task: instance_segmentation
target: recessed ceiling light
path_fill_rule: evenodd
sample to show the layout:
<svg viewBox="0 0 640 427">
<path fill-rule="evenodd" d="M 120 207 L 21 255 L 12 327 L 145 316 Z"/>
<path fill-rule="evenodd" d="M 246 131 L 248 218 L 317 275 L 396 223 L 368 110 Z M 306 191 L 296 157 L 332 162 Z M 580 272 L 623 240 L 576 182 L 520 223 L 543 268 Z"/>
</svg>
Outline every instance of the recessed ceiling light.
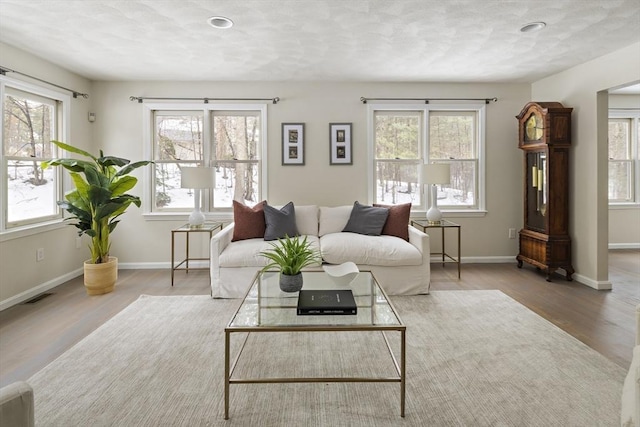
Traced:
<svg viewBox="0 0 640 427">
<path fill-rule="evenodd" d="M 207 22 L 213 27 L 219 29 L 227 29 L 232 27 L 233 25 L 233 21 L 232 21 L 228 18 L 220 16 L 215 16 L 208 18 Z"/>
<path fill-rule="evenodd" d="M 520 29 L 521 32 L 535 32 L 541 30 L 546 27 L 546 23 L 544 22 L 535 22 L 527 24 Z"/>
</svg>

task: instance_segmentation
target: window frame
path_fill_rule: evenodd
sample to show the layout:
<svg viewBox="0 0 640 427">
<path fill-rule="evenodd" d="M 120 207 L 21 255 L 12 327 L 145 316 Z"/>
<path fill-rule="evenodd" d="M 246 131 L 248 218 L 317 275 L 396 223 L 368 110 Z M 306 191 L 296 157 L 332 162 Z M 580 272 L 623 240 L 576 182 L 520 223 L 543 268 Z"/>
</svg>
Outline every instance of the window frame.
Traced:
<svg viewBox="0 0 640 427">
<path fill-rule="evenodd" d="M 610 208 L 619 209 L 640 207 L 640 129 L 640 109 L 617 109 L 613 108 L 609 110 L 608 119 L 608 123 L 612 120 L 626 119 L 630 121 L 629 138 L 629 160 L 617 159 L 609 159 L 609 148 L 607 145 L 607 165 L 609 169 L 611 162 L 629 163 L 631 165 L 630 170 L 630 176 L 627 184 L 631 187 L 632 200 L 614 200 L 608 199 L 608 204 Z"/>
<path fill-rule="evenodd" d="M 0 178 L 0 199 L 4 208 L 0 211 L 0 229 L 1 241 L 17 238 L 41 232 L 43 228 L 50 229 L 58 228 L 64 225 L 65 212 L 56 205 L 56 213 L 44 216 L 18 221 L 8 222 L 8 188 L 7 169 L 8 161 L 15 158 L 11 156 L 4 156 L 4 133 L 5 97 L 8 91 L 14 90 L 55 101 L 55 139 L 63 141 L 70 141 L 71 107 L 71 95 L 44 86 L 26 82 L 0 75 L 0 95 L 2 102 L 1 111 L 3 122 L 3 128 L 0 134 L 0 164 L 3 172 Z M 63 190 L 70 182 L 62 172 L 61 168 L 54 168 L 53 172 L 55 177 L 54 198 L 56 202 L 63 198 Z M 57 156 L 58 148 L 52 145 L 51 150 L 53 156 Z M 49 160 L 42 158 L 35 158 L 36 161 Z"/>
<path fill-rule="evenodd" d="M 439 206 L 439 209 L 450 217 L 481 216 L 486 214 L 486 192 L 485 188 L 486 178 L 486 150 L 485 146 L 486 134 L 486 104 L 466 103 L 441 103 L 419 104 L 414 103 L 392 104 L 385 103 L 367 104 L 367 124 L 368 168 L 367 172 L 368 184 L 368 195 L 369 203 L 376 203 L 376 185 L 375 174 L 376 170 L 375 123 L 375 112 L 380 111 L 421 111 L 419 135 L 420 140 L 419 161 L 423 164 L 430 162 L 429 153 L 429 126 L 430 112 L 435 111 L 455 112 L 472 111 L 476 113 L 475 145 L 477 167 L 476 178 L 476 202 L 474 206 L 467 207 L 459 206 Z M 420 215 L 425 214 L 430 204 L 430 193 L 424 186 L 421 175 L 419 179 L 421 190 L 421 205 L 412 205 L 412 214 Z"/>
<path fill-rule="evenodd" d="M 167 111 L 176 113 L 185 112 L 201 112 L 203 116 L 203 166 L 213 166 L 216 161 L 212 148 L 213 141 L 212 116 L 213 112 L 256 111 L 261 115 L 258 165 L 259 169 L 259 182 L 260 200 L 267 199 L 267 164 L 268 145 L 267 122 L 267 103 L 248 104 L 244 103 L 232 104 L 204 103 L 143 103 L 143 125 L 144 157 L 153 160 L 154 140 L 154 124 L 155 111 Z M 143 178 L 143 217 L 147 220 L 184 220 L 194 207 L 169 209 L 159 211 L 154 208 L 154 180 L 154 168 L 145 168 Z M 203 212 L 208 220 L 229 219 L 232 214 L 232 207 L 211 208 L 213 197 L 213 189 L 202 191 Z M 181 163 L 200 163 L 197 161 L 186 161 Z"/>
</svg>

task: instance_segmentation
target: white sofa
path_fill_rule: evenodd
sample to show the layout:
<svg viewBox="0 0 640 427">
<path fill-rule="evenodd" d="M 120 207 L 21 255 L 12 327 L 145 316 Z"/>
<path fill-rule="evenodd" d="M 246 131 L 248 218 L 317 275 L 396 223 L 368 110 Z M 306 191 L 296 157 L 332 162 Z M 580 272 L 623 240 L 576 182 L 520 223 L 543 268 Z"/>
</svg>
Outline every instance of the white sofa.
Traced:
<svg viewBox="0 0 640 427">
<path fill-rule="evenodd" d="M 632 361 L 627 375 L 624 382 L 623 388 L 621 410 L 621 427 L 640 427 L 640 305 L 636 306 L 636 344 L 633 350 Z"/>
<path fill-rule="evenodd" d="M 31 427 L 35 426 L 34 407 L 34 396 L 32 387 L 27 383 L 23 381 L 17 381 L 0 389 L 0 426 Z"/>
<path fill-rule="evenodd" d="M 322 207 L 312 206 L 295 206 L 296 225 L 301 236 L 305 236 L 322 255 L 323 262 L 330 264 L 339 264 L 349 261 L 356 263 L 361 271 L 371 271 L 384 290 L 391 295 L 412 295 L 429 293 L 430 279 L 430 252 L 428 235 L 408 225 L 409 241 L 389 235 L 373 236 L 342 232 L 349 219 L 352 206 Z M 232 242 L 234 223 L 231 223 L 211 238 L 211 257 L 210 270 L 212 298 L 239 298 L 244 296 L 257 272 L 267 263 L 267 259 L 259 253 L 272 248 L 271 243 L 261 238 L 256 238 Z M 321 266 L 307 268 L 309 270 L 320 270 Z"/>
</svg>

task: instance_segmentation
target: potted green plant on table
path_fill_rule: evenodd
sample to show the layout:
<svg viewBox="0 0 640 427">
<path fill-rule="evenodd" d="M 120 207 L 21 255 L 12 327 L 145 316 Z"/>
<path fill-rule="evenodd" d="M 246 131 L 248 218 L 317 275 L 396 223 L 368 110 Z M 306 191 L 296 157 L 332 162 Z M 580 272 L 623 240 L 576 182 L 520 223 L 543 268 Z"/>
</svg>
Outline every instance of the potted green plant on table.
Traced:
<svg viewBox="0 0 640 427">
<path fill-rule="evenodd" d="M 105 294 L 113 291 L 117 276 L 117 258 L 109 255 L 111 243 L 110 236 L 119 222 L 118 218 L 132 203 L 140 208 L 141 202 L 139 197 L 125 193 L 134 187 L 138 180 L 129 174 L 134 170 L 153 162 L 149 161 L 141 161 L 133 163 L 126 159 L 105 155 L 101 152 L 99 158 L 83 150 L 59 141 L 51 141 L 58 147 L 70 153 L 78 154 L 87 158 L 87 160 L 70 158 L 56 158 L 42 163 L 43 169 L 53 166 L 61 166 L 68 170 L 76 188 L 65 194 L 65 200 L 56 202 L 71 215 L 68 220 L 75 220 L 72 224 L 79 230 L 77 235 L 87 234 L 91 239 L 90 245 L 91 259 L 84 262 L 84 281 L 87 293 L 91 295 Z"/>
<path fill-rule="evenodd" d="M 278 239 L 278 243 L 271 243 L 272 249 L 262 252 L 261 255 L 267 258 L 271 261 L 261 271 L 265 271 L 276 266 L 280 271 L 280 277 L 279 281 L 280 289 L 285 292 L 297 292 L 302 288 L 303 280 L 301 270 L 309 265 L 321 263 L 321 257 L 317 250 L 311 248 L 311 242 L 307 241 L 306 235 L 301 241 L 299 236 L 293 237 L 285 236 L 285 239 Z"/>
</svg>

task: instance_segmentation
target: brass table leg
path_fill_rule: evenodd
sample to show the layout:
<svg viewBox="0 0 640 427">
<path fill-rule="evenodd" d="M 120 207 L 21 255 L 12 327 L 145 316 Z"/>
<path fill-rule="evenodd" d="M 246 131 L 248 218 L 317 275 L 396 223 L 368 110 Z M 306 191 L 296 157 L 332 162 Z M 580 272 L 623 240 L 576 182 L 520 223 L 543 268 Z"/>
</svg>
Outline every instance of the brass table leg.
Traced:
<svg viewBox="0 0 640 427">
<path fill-rule="evenodd" d="M 224 412 L 224 419 L 227 420 L 229 419 L 229 403 L 230 369 L 230 332 L 225 330 L 225 373 L 224 396 L 224 403 L 225 407 Z"/>
</svg>

